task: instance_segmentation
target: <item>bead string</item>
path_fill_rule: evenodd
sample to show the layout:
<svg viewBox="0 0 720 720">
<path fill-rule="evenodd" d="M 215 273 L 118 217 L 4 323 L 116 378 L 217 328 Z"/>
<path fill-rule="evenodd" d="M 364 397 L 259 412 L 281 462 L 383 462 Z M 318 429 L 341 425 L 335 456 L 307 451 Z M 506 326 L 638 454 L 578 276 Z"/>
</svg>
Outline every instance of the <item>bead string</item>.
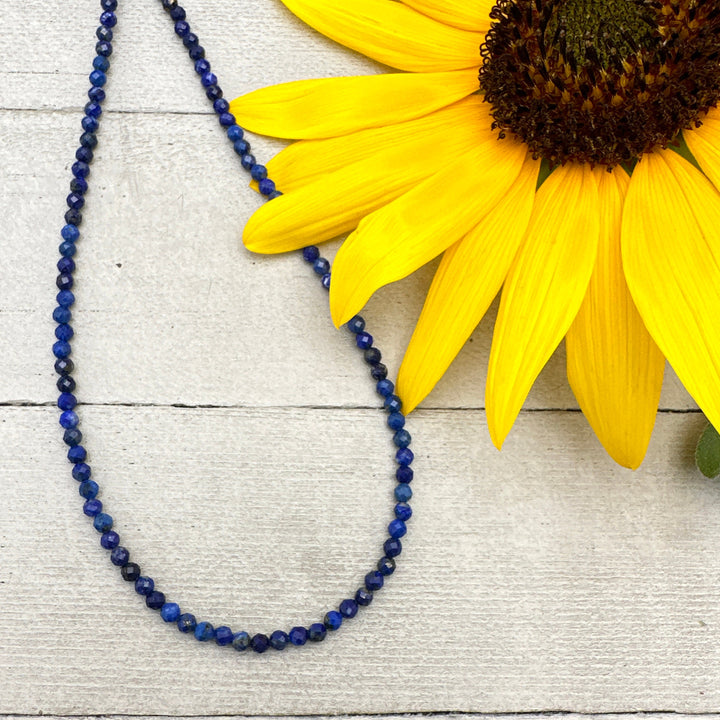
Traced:
<svg viewBox="0 0 720 720">
<path fill-rule="evenodd" d="M 376 383 L 376 391 L 383 399 L 396 450 L 396 477 L 394 518 L 388 525 L 388 536 L 383 545 L 383 555 L 351 598 L 343 599 L 338 606 L 325 614 L 323 621 L 293 628 L 288 632 L 276 630 L 268 635 L 234 631 L 226 625 L 215 627 L 207 621 L 198 621 L 193 614 L 184 611 L 156 587 L 152 578 L 142 574 L 140 566 L 131 560 L 129 550 L 121 544 L 111 516 L 104 510 L 82 441 L 71 355 L 73 291 L 76 249 L 93 153 L 97 143 L 107 78 L 112 52 L 113 29 L 116 24 L 117 0 L 101 0 L 101 12 L 87 102 L 84 108 L 80 145 L 75 154 L 64 225 L 61 230 L 60 259 L 57 264 L 57 306 L 53 313 L 56 341 L 51 349 L 56 358 L 59 422 L 64 431 L 63 439 L 68 448 L 67 457 L 72 466 L 72 476 L 79 484 L 79 494 L 84 500 L 83 511 L 100 535 L 100 546 L 109 551 L 110 561 L 119 568 L 123 579 L 133 584 L 136 592 L 143 597 L 148 608 L 158 612 L 165 622 L 175 624 L 181 633 L 192 634 L 200 642 L 210 641 L 242 651 L 249 648 L 258 653 L 324 640 L 328 631 L 336 631 L 344 621 L 353 618 L 361 607 L 370 605 L 374 596 L 395 569 L 395 559 L 402 551 L 401 539 L 406 533 L 406 522 L 413 515 L 410 507 L 413 453 L 408 446 L 412 438 L 406 429 L 401 400 L 394 392 L 394 385 L 387 377 L 388 372 L 361 316 L 355 316 L 346 324 L 370 369 L 370 376 Z M 196 34 L 191 31 L 184 9 L 174 0 L 160 0 L 174 25 L 174 31 L 186 47 L 202 86 L 243 167 L 258 184 L 260 193 L 270 200 L 282 194 L 268 176 L 265 166 L 257 162 L 242 128 L 236 123 Z M 314 245 L 302 249 L 302 255 L 327 290 L 330 286 L 330 264 Z"/>
</svg>

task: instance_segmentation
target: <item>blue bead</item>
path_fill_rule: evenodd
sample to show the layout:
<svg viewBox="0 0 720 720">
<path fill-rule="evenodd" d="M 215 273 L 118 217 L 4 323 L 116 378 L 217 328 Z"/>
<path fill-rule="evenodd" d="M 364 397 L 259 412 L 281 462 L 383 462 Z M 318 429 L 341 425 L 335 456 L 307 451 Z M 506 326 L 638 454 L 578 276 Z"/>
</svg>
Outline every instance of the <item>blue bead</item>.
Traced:
<svg viewBox="0 0 720 720">
<path fill-rule="evenodd" d="M 82 222 L 82 213 L 78 210 L 72 209 L 68 209 L 64 215 L 65 222 L 70 224 L 74 224 L 79 226 Z M 83 150 L 80 148 L 76 152 L 76 157 L 79 153 L 79 150 Z"/>
<path fill-rule="evenodd" d="M 103 10 L 110 11 L 115 11 L 117 8 L 117 0 L 101 0 L 101 6 Z"/>
<path fill-rule="evenodd" d="M 332 610 L 325 614 L 324 621 L 324 625 L 327 630 L 334 631 L 340 628 L 343 620 L 343 616 L 337 611 Z"/>
<path fill-rule="evenodd" d="M 344 617 L 349 619 L 355 617 L 358 611 L 358 605 L 356 601 L 352 599 L 345 599 L 340 603 L 339 610 L 340 614 Z"/>
<path fill-rule="evenodd" d="M 165 594 L 159 591 L 155 590 L 146 597 L 146 606 L 151 609 L 156 610 L 160 610 L 164 606 L 165 602 Z"/>
<path fill-rule="evenodd" d="M 81 161 L 77 161 L 72 165 L 71 170 L 72 174 L 76 177 L 82 177 L 84 178 L 88 176 L 90 171 L 89 165 L 86 163 Z"/>
<path fill-rule="evenodd" d="M 99 486 L 95 481 L 91 480 L 83 481 L 79 486 L 79 494 L 84 498 L 88 500 L 95 499 L 99 491 Z"/>
<path fill-rule="evenodd" d="M 89 79 L 91 84 L 96 87 L 100 87 L 104 86 L 107 80 L 107 75 L 103 72 L 98 70 L 94 70 L 89 74 Z"/>
<path fill-rule="evenodd" d="M 60 358 L 65 358 L 71 354 L 71 347 L 69 343 L 65 341 L 59 341 L 54 343 L 52 347 L 52 351 L 55 357 Z"/>
<path fill-rule="evenodd" d="M 101 546 L 105 549 L 111 550 L 116 548 L 119 544 L 120 538 L 117 532 L 111 530 L 102 534 L 100 541 Z"/>
<path fill-rule="evenodd" d="M 304 645 L 307 641 L 308 637 L 308 633 L 306 627 L 296 626 L 291 629 L 288 635 L 290 643 L 296 646 L 300 646 Z"/>
<path fill-rule="evenodd" d="M 199 39 L 197 35 L 192 32 L 188 32 L 183 38 L 183 45 L 188 49 L 198 45 Z"/>
<path fill-rule="evenodd" d="M 185 20 L 180 20 L 175 23 L 174 28 L 175 33 L 181 38 L 185 38 L 190 32 L 190 26 Z"/>
<path fill-rule="evenodd" d="M 60 409 L 64 411 L 69 410 L 73 410 L 77 404 L 77 400 L 72 393 L 61 393 L 58 398 L 57 404 Z"/>
<path fill-rule="evenodd" d="M 86 104 L 84 108 L 85 114 L 91 117 L 98 118 L 102 115 L 102 107 L 98 102 L 91 101 Z"/>
<path fill-rule="evenodd" d="M 66 444 L 70 446 L 74 446 L 80 444 L 82 437 L 82 433 L 76 428 L 72 428 L 65 431 L 63 439 Z M 75 382 L 70 375 L 62 375 L 58 380 L 58 384 L 67 382 L 68 384 L 63 386 L 69 388 L 71 383 L 74 387 Z"/>
<path fill-rule="evenodd" d="M 107 513 L 102 512 L 94 517 L 93 525 L 96 530 L 101 533 L 105 533 L 112 529 L 113 523 L 113 518 Z"/>
<path fill-rule="evenodd" d="M 127 565 L 129 561 L 130 554 L 126 547 L 118 546 L 111 551 L 110 558 L 112 564 L 119 567 L 122 567 Z"/>
<path fill-rule="evenodd" d="M 244 169 L 249 170 L 255 165 L 256 161 L 255 156 L 249 153 L 245 153 L 241 158 L 241 164 Z"/>
<path fill-rule="evenodd" d="M 308 632 L 308 639 L 313 642 L 319 642 L 324 640 L 326 636 L 327 631 L 323 623 L 314 623 L 309 626 Z"/>
<path fill-rule="evenodd" d="M 390 412 L 399 412 L 402 407 L 402 402 L 400 398 L 396 395 L 389 395 L 384 402 L 384 407 Z"/>
<path fill-rule="evenodd" d="M 179 20 L 185 20 L 186 16 L 185 10 L 181 6 L 177 5 L 170 10 L 170 15 L 171 19 L 176 21 Z"/>
<path fill-rule="evenodd" d="M 214 639 L 214 626 L 210 623 L 205 621 L 197 624 L 194 631 L 194 635 L 197 640 L 201 642 L 207 642 Z"/>
<path fill-rule="evenodd" d="M 96 30 L 96 36 L 99 40 L 108 42 L 112 41 L 113 37 L 113 33 L 112 29 L 101 25 Z"/>
<path fill-rule="evenodd" d="M 400 520 L 405 521 L 409 520 L 412 516 L 412 509 L 407 503 L 401 502 L 396 504 L 394 510 L 396 518 Z"/>
<path fill-rule="evenodd" d="M 402 544 L 400 540 L 395 538 L 388 538 L 385 542 L 383 546 L 384 551 L 386 556 L 392 558 L 396 557 L 400 555 L 402 551 Z"/>
<path fill-rule="evenodd" d="M 94 517 L 101 512 L 103 506 L 101 501 L 93 498 L 93 499 L 86 500 L 83 506 L 83 510 L 84 514 L 90 517 Z"/>
<path fill-rule="evenodd" d="M 276 630 L 270 635 L 269 642 L 271 647 L 279 651 L 284 650 L 289 642 L 289 637 L 285 632 L 280 630 Z"/>
<path fill-rule="evenodd" d="M 73 177 L 70 183 L 70 188 L 73 193 L 79 194 L 83 194 L 87 192 L 88 188 L 88 181 L 84 178 L 79 178 Z M 92 135 L 92 138 L 96 136 L 92 133 L 86 133 L 86 135 Z M 81 138 L 82 141 L 82 135 Z"/>
<path fill-rule="evenodd" d="M 97 118 L 91 117 L 86 115 L 82 118 L 81 125 L 84 130 L 90 132 L 96 132 L 99 127 L 99 122 Z"/>
<path fill-rule="evenodd" d="M 60 254 L 66 257 L 70 257 L 74 255 L 76 251 L 76 247 L 74 243 L 69 241 L 65 241 L 60 244 L 58 249 Z"/>
<path fill-rule="evenodd" d="M 247 153 L 250 148 L 250 144 L 247 140 L 240 138 L 235 141 L 233 147 L 235 152 L 243 158 Z"/>
<path fill-rule="evenodd" d="M 377 363 L 371 367 L 370 375 L 375 381 L 383 379 L 387 377 L 388 371 L 387 367 L 382 363 Z"/>
<path fill-rule="evenodd" d="M 77 481 L 82 483 L 90 479 L 91 475 L 91 468 L 88 464 L 84 463 L 78 463 L 73 466 L 71 473 L 73 478 Z"/>
<path fill-rule="evenodd" d="M 364 588 L 359 588 L 356 592 L 355 596 L 355 600 L 359 606 L 366 606 L 370 605 L 373 599 L 373 593 L 369 591 Z"/>
<path fill-rule="evenodd" d="M 75 445 L 68 450 L 67 457 L 70 462 L 76 464 L 81 463 L 85 460 L 87 456 L 87 452 L 85 448 L 81 445 Z"/>
<path fill-rule="evenodd" d="M 125 549 L 123 554 L 125 560 L 124 564 L 120 557 L 121 576 L 124 581 L 134 583 L 137 578 L 141 576 L 141 569 L 137 563 L 129 562 L 129 552 Z M 111 559 L 112 561 L 112 556 L 115 551 L 111 555 Z"/>
<path fill-rule="evenodd" d="M 318 275 L 325 275 L 329 271 L 330 267 L 330 263 L 323 257 L 319 257 L 313 264 L 313 271 Z"/>
<path fill-rule="evenodd" d="M 396 432 L 393 437 L 393 441 L 396 446 L 400 448 L 405 448 L 410 444 L 411 440 L 411 436 L 409 432 L 405 429 L 401 429 Z"/>
<path fill-rule="evenodd" d="M 102 72 L 107 72 L 110 66 L 110 62 L 106 57 L 98 55 L 94 58 L 93 63 L 93 68 Z"/>
<path fill-rule="evenodd" d="M 391 538 L 398 539 L 402 537 L 406 534 L 407 530 L 405 523 L 402 520 L 396 519 L 390 522 L 388 526 L 388 532 Z"/>
<path fill-rule="evenodd" d="M 55 331 L 55 335 L 58 340 L 65 341 L 69 341 L 73 337 L 74 331 L 71 325 L 61 323 L 56 327 Z"/>
<path fill-rule="evenodd" d="M 117 22 L 116 16 L 113 12 L 107 11 L 101 14 L 100 19 L 100 24 L 106 27 L 111 28 L 115 26 Z"/>
<path fill-rule="evenodd" d="M 71 374 L 74 370 L 74 364 L 72 360 L 68 358 L 60 358 L 55 361 L 54 367 L 56 372 L 61 375 Z"/>
<path fill-rule="evenodd" d="M 321 281 L 323 287 L 328 291 L 330 287 L 331 275 L 330 273 L 326 273 L 326 274 L 322 276 Z"/>
<path fill-rule="evenodd" d="M 389 576 L 395 571 L 396 565 L 395 561 L 392 558 L 385 556 L 378 561 L 377 568 L 381 575 L 385 576 Z"/>
<path fill-rule="evenodd" d="M 251 174 L 252 179 L 259 182 L 261 180 L 267 178 L 267 170 L 265 166 L 261 164 L 257 164 L 252 167 Z"/>
<path fill-rule="evenodd" d="M 376 387 L 376 391 L 381 397 L 386 397 L 392 394 L 394 390 L 394 385 L 392 381 L 385 379 L 381 379 L 383 380 L 378 381 Z"/>
<path fill-rule="evenodd" d="M 273 193 L 276 189 L 275 182 L 268 178 L 266 178 L 259 181 L 258 186 L 259 192 L 263 195 L 268 196 Z"/>
<path fill-rule="evenodd" d="M 243 651 L 247 650 L 250 644 L 250 637 L 248 633 L 243 631 L 237 633 L 233 636 L 232 647 L 237 651 Z"/>
<path fill-rule="evenodd" d="M 166 602 L 161 609 L 161 615 L 162 619 L 166 622 L 176 622 L 180 615 L 180 608 L 178 604 L 173 602 Z"/>
<path fill-rule="evenodd" d="M 56 281 L 56 286 L 61 290 L 70 290 L 74 284 L 74 280 L 71 274 L 64 273 L 57 276 Z"/>
<path fill-rule="evenodd" d="M 319 258 L 320 254 L 319 248 L 316 246 L 308 246 L 302 249 L 303 258 L 306 262 L 313 263 Z"/>
<path fill-rule="evenodd" d="M 365 321 L 363 317 L 359 315 L 356 315 L 348 321 L 347 326 L 348 330 L 353 333 L 357 334 L 364 331 L 365 325 Z"/>
<path fill-rule="evenodd" d="M 205 71 L 201 76 L 200 80 L 203 87 L 207 88 L 217 84 L 217 78 L 215 74 L 209 71 Z"/>
<path fill-rule="evenodd" d="M 356 334 L 356 343 L 358 348 L 362 349 L 366 349 L 372 346 L 373 342 L 373 336 L 365 331 Z"/>
<path fill-rule="evenodd" d="M 91 149 L 96 147 L 98 142 L 96 134 L 91 132 L 85 132 L 80 136 L 79 141 L 82 146 L 91 148 Z M 87 182 L 82 179 L 81 182 L 82 192 L 84 193 L 87 189 Z"/>
<path fill-rule="evenodd" d="M 52 319 L 59 323 L 67 323 L 71 320 L 72 314 L 69 308 L 59 306 L 54 309 Z"/>
<path fill-rule="evenodd" d="M 89 100 L 94 101 L 98 103 L 102 103 L 106 98 L 106 94 L 104 90 L 100 87 L 96 86 L 91 86 L 88 91 L 88 96 Z"/>
<path fill-rule="evenodd" d="M 152 578 L 144 576 L 139 576 L 135 582 L 135 589 L 136 593 L 146 596 L 150 594 L 154 589 L 154 582 Z"/>
<path fill-rule="evenodd" d="M 393 430 L 399 430 L 403 428 L 405 424 L 405 418 L 403 414 L 399 412 L 393 412 L 388 415 L 387 422 L 388 426 Z"/>
<path fill-rule="evenodd" d="M 56 300 L 59 305 L 65 307 L 69 307 L 73 305 L 75 301 L 75 297 L 73 293 L 67 290 L 61 290 L 56 296 Z"/>
<path fill-rule="evenodd" d="M 68 207 L 78 210 L 84 206 L 85 201 L 82 195 L 78 195 L 77 193 L 71 193 L 67 196 L 66 201 Z"/>
<path fill-rule="evenodd" d="M 267 636 L 263 634 L 257 634 L 252 637 L 250 643 L 251 647 L 254 652 L 259 653 L 264 653 L 268 649 L 269 645 L 269 640 Z"/>
<path fill-rule="evenodd" d="M 394 493 L 395 499 L 400 502 L 406 502 L 411 499 L 413 494 L 412 490 L 409 485 L 405 484 L 401 484 L 396 487 Z"/>
<path fill-rule="evenodd" d="M 89 164 L 93 159 L 94 155 L 92 150 L 88 148 L 84 147 L 78 147 L 75 153 L 75 156 L 78 161 L 84 162 Z M 79 208 L 71 208 L 71 210 L 79 211 Z"/>
<path fill-rule="evenodd" d="M 231 644 L 233 640 L 233 633 L 230 627 L 226 626 L 220 626 L 215 629 L 215 641 L 218 646 L 225 646 Z"/>
<path fill-rule="evenodd" d="M 194 45 L 188 49 L 189 57 L 194 61 L 201 59 L 205 57 L 205 51 L 203 47 L 199 45 Z"/>
<path fill-rule="evenodd" d="M 185 634 L 194 632 L 196 625 L 196 619 L 194 615 L 190 613 L 183 613 L 177 620 L 177 624 L 179 631 Z"/>
<path fill-rule="evenodd" d="M 227 138 L 233 142 L 243 139 L 244 135 L 244 130 L 240 126 L 236 125 L 231 125 L 227 130 Z M 227 103 L 227 101 L 223 99 L 220 99 L 215 102 L 215 106 L 219 103 Z"/>
<path fill-rule="evenodd" d="M 224 98 L 220 98 L 213 103 L 213 108 L 216 113 L 220 115 L 229 111 L 230 106 L 228 101 Z M 227 135 L 232 140 L 239 139 L 236 137 L 231 137 L 230 132 L 230 128 L 228 128 Z M 242 130 L 240 127 L 241 133 L 240 137 L 242 137 Z"/>
<path fill-rule="evenodd" d="M 96 53 L 101 56 L 108 57 L 112 54 L 113 50 L 111 42 L 107 41 L 101 41 L 96 44 L 95 49 Z"/>
<path fill-rule="evenodd" d="M 59 420 L 60 425 L 65 429 L 72 428 L 76 427 L 79 422 L 79 417 L 75 412 L 71 411 L 66 411 L 61 414 Z"/>
<path fill-rule="evenodd" d="M 368 591 L 374 592 L 381 589 L 383 587 L 384 581 L 383 575 L 377 571 L 370 571 L 365 577 L 365 586 Z"/>
<path fill-rule="evenodd" d="M 381 351 L 375 347 L 371 347 L 363 352 L 363 358 L 367 364 L 374 365 L 380 363 L 382 356 Z"/>
<path fill-rule="evenodd" d="M 74 225 L 64 225 L 61 231 L 61 237 L 65 240 L 75 242 L 79 238 L 80 234 L 79 229 Z"/>
<path fill-rule="evenodd" d="M 408 466 L 413 462 L 414 458 L 414 453 L 408 448 L 400 448 L 396 453 L 396 461 L 402 466 Z"/>
<path fill-rule="evenodd" d="M 221 113 L 218 119 L 220 125 L 224 127 L 229 127 L 234 125 L 236 121 L 234 116 L 231 112 Z"/>
</svg>

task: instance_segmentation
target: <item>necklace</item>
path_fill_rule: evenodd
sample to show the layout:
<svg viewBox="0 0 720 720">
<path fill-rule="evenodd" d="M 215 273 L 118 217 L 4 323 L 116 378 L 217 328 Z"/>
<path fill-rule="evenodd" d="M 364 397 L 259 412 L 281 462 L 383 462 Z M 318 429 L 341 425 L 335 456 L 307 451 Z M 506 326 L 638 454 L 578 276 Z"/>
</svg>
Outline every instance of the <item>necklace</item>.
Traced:
<svg viewBox="0 0 720 720">
<path fill-rule="evenodd" d="M 61 231 L 60 258 L 57 264 L 57 306 L 53 313 L 56 340 L 52 349 L 56 360 L 59 418 L 73 477 L 79 484 L 79 494 L 84 500 L 83 511 L 100 535 L 100 544 L 109 554 L 111 563 L 118 567 L 124 580 L 131 583 L 150 609 L 158 612 L 166 623 L 175 624 L 181 633 L 192 634 L 198 641 L 263 653 L 269 648 L 282 651 L 289 645 L 302 646 L 308 641 L 319 642 L 371 603 L 374 595 L 395 570 L 395 559 L 402 551 L 401 539 L 407 532 L 406 523 L 413 513 L 410 507 L 413 453 L 410 449 L 411 436 L 406 429 L 401 400 L 394 391 L 381 355 L 361 316 L 355 316 L 346 324 L 370 369 L 370 375 L 383 402 L 396 453 L 394 520 L 390 521 L 382 555 L 375 568 L 365 575 L 363 583 L 352 596 L 342 600 L 336 609 L 328 610 L 322 621 L 292 628 L 289 632 L 276 630 L 268 634 L 236 632 L 226 625 L 215 627 L 207 621 L 200 621 L 191 613 L 182 611 L 178 603 L 170 601 L 149 576 L 143 575 L 140 566 L 131 560 L 130 552 L 121 542 L 112 517 L 105 510 L 99 497 L 100 487 L 94 479 L 80 428 L 71 344 L 74 333 L 71 323 L 75 296 L 73 291 L 76 251 L 92 160 L 101 118 L 116 22 L 117 0 L 100 0 L 102 10 L 97 31 L 96 55 L 90 75 L 89 100 L 84 108 L 80 145 L 75 154 L 64 225 Z M 260 193 L 270 200 L 281 195 L 262 164 L 257 162 L 242 128 L 237 125 L 215 75 L 196 34 L 192 32 L 184 9 L 174 0 L 160 0 L 174 25 L 174 31 L 186 47 L 202 86 L 243 167 L 257 183 Z M 318 247 L 308 246 L 302 250 L 302 256 L 319 278 L 324 288 L 329 289 L 331 277 L 329 261 L 321 256 Z"/>
</svg>

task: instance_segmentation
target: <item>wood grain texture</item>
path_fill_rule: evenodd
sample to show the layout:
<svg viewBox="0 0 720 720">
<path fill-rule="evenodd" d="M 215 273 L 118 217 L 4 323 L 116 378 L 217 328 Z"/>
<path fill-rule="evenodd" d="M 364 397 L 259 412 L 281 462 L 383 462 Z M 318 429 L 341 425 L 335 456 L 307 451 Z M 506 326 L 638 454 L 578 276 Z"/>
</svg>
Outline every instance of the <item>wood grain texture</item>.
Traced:
<svg viewBox="0 0 720 720">
<path fill-rule="evenodd" d="M 0 2 L 0 191 L 4 209 L 5 274 L 0 289 L 0 331 L 10 359 L 0 377 L 0 454 L 5 476 L 0 511 L 0 712 L 10 716 L 239 716 L 457 713 L 608 712 L 710 713 L 720 711 L 720 489 L 693 470 L 692 448 L 703 421 L 671 371 L 667 375 L 657 427 L 646 462 L 636 474 L 614 467 L 590 432 L 568 389 L 561 348 L 540 377 L 502 454 L 490 446 L 481 402 L 492 322 L 484 321 L 440 386 L 408 423 L 418 452 L 413 525 L 397 572 L 366 613 L 319 647 L 249 658 L 184 638 L 146 610 L 109 563 L 81 509 L 57 428 L 51 358 L 54 262 L 99 10 L 95 0 Z M 122 0 L 104 120 L 78 255 L 75 353 L 86 441 L 106 504 L 134 556 L 170 596 L 209 620 L 257 631 L 315 620 L 357 586 L 378 555 L 391 508 L 391 445 L 364 366 L 347 333 L 331 328 L 326 295 L 297 256 L 263 257 L 246 253 L 238 244 L 243 224 L 258 204 L 206 105 L 184 52 L 156 0 Z M 187 11 L 230 97 L 271 82 L 383 70 L 304 28 L 277 0 L 250 0 L 232 5 L 218 0 L 185 0 Z M 364 314 L 391 367 L 397 368 L 432 272 L 431 267 L 377 294 Z M 282 144 L 258 138 L 252 144 L 265 159 Z"/>
</svg>

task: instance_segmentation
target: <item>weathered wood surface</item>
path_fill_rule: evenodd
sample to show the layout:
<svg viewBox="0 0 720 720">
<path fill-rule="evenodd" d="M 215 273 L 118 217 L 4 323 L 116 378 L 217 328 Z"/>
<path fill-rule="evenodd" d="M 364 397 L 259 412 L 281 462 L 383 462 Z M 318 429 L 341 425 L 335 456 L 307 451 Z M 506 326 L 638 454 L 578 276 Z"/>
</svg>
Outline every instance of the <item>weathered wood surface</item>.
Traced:
<svg viewBox="0 0 720 720">
<path fill-rule="evenodd" d="M 670 371 L 648 460 L 635 474 L 612 465 L 589 430 L 567 386 L 561 350 L 543 372 L 501 455 L 489 443 L 481 401 L 492 323 L 483 323 L 443 383 L 408 423 L 418 452 L 413 527 L 397 572 L 367 612 L 318 648 L 247 658 L 178 636 L 146 610 L 108 562 L 82 512 L 57 429 L 51 357 L 54 261 L 99 11 L 95 0 L 1 0 L 0 157 L 6 271 L 0 290 L 0 332 L 9 359 L 0 378 L 0 445 L 5 479 L 0 514 L 0 712 L 9 715 L 316 715 L 404 713 L 657 712 L 708 713 L 720 711 L 720 489 L 693 470 L 692 448 L 703 421 Z M 356 586 L 378 554 L 390 508 L 391 447 L 377 401 L 347 334 L 331 328 L 325 294 L 296 256 L 254 257 L 238 246 L 242 226 L 257 203 L 206 106 L 189 63 L 157 0 L 123 0 L 106 111 L 78 258 L 75 349 L 87 442 L 108 509 L 140 564 L 182 605 L 210 620 L 259 631 L 314 620 Z M 304 77 L 375 72 L 381 69 L 303 28 L 276 0 L 235 3 L 186 0 L 185 5 L 229 96 L 272 82 Z M 374 297 L 365 315 L 391 366 L 396 368 L 420 307 L 431 267 Z M 257 140 L 258 156 L 266 157 L 281 144 Z"/>
</svg>

